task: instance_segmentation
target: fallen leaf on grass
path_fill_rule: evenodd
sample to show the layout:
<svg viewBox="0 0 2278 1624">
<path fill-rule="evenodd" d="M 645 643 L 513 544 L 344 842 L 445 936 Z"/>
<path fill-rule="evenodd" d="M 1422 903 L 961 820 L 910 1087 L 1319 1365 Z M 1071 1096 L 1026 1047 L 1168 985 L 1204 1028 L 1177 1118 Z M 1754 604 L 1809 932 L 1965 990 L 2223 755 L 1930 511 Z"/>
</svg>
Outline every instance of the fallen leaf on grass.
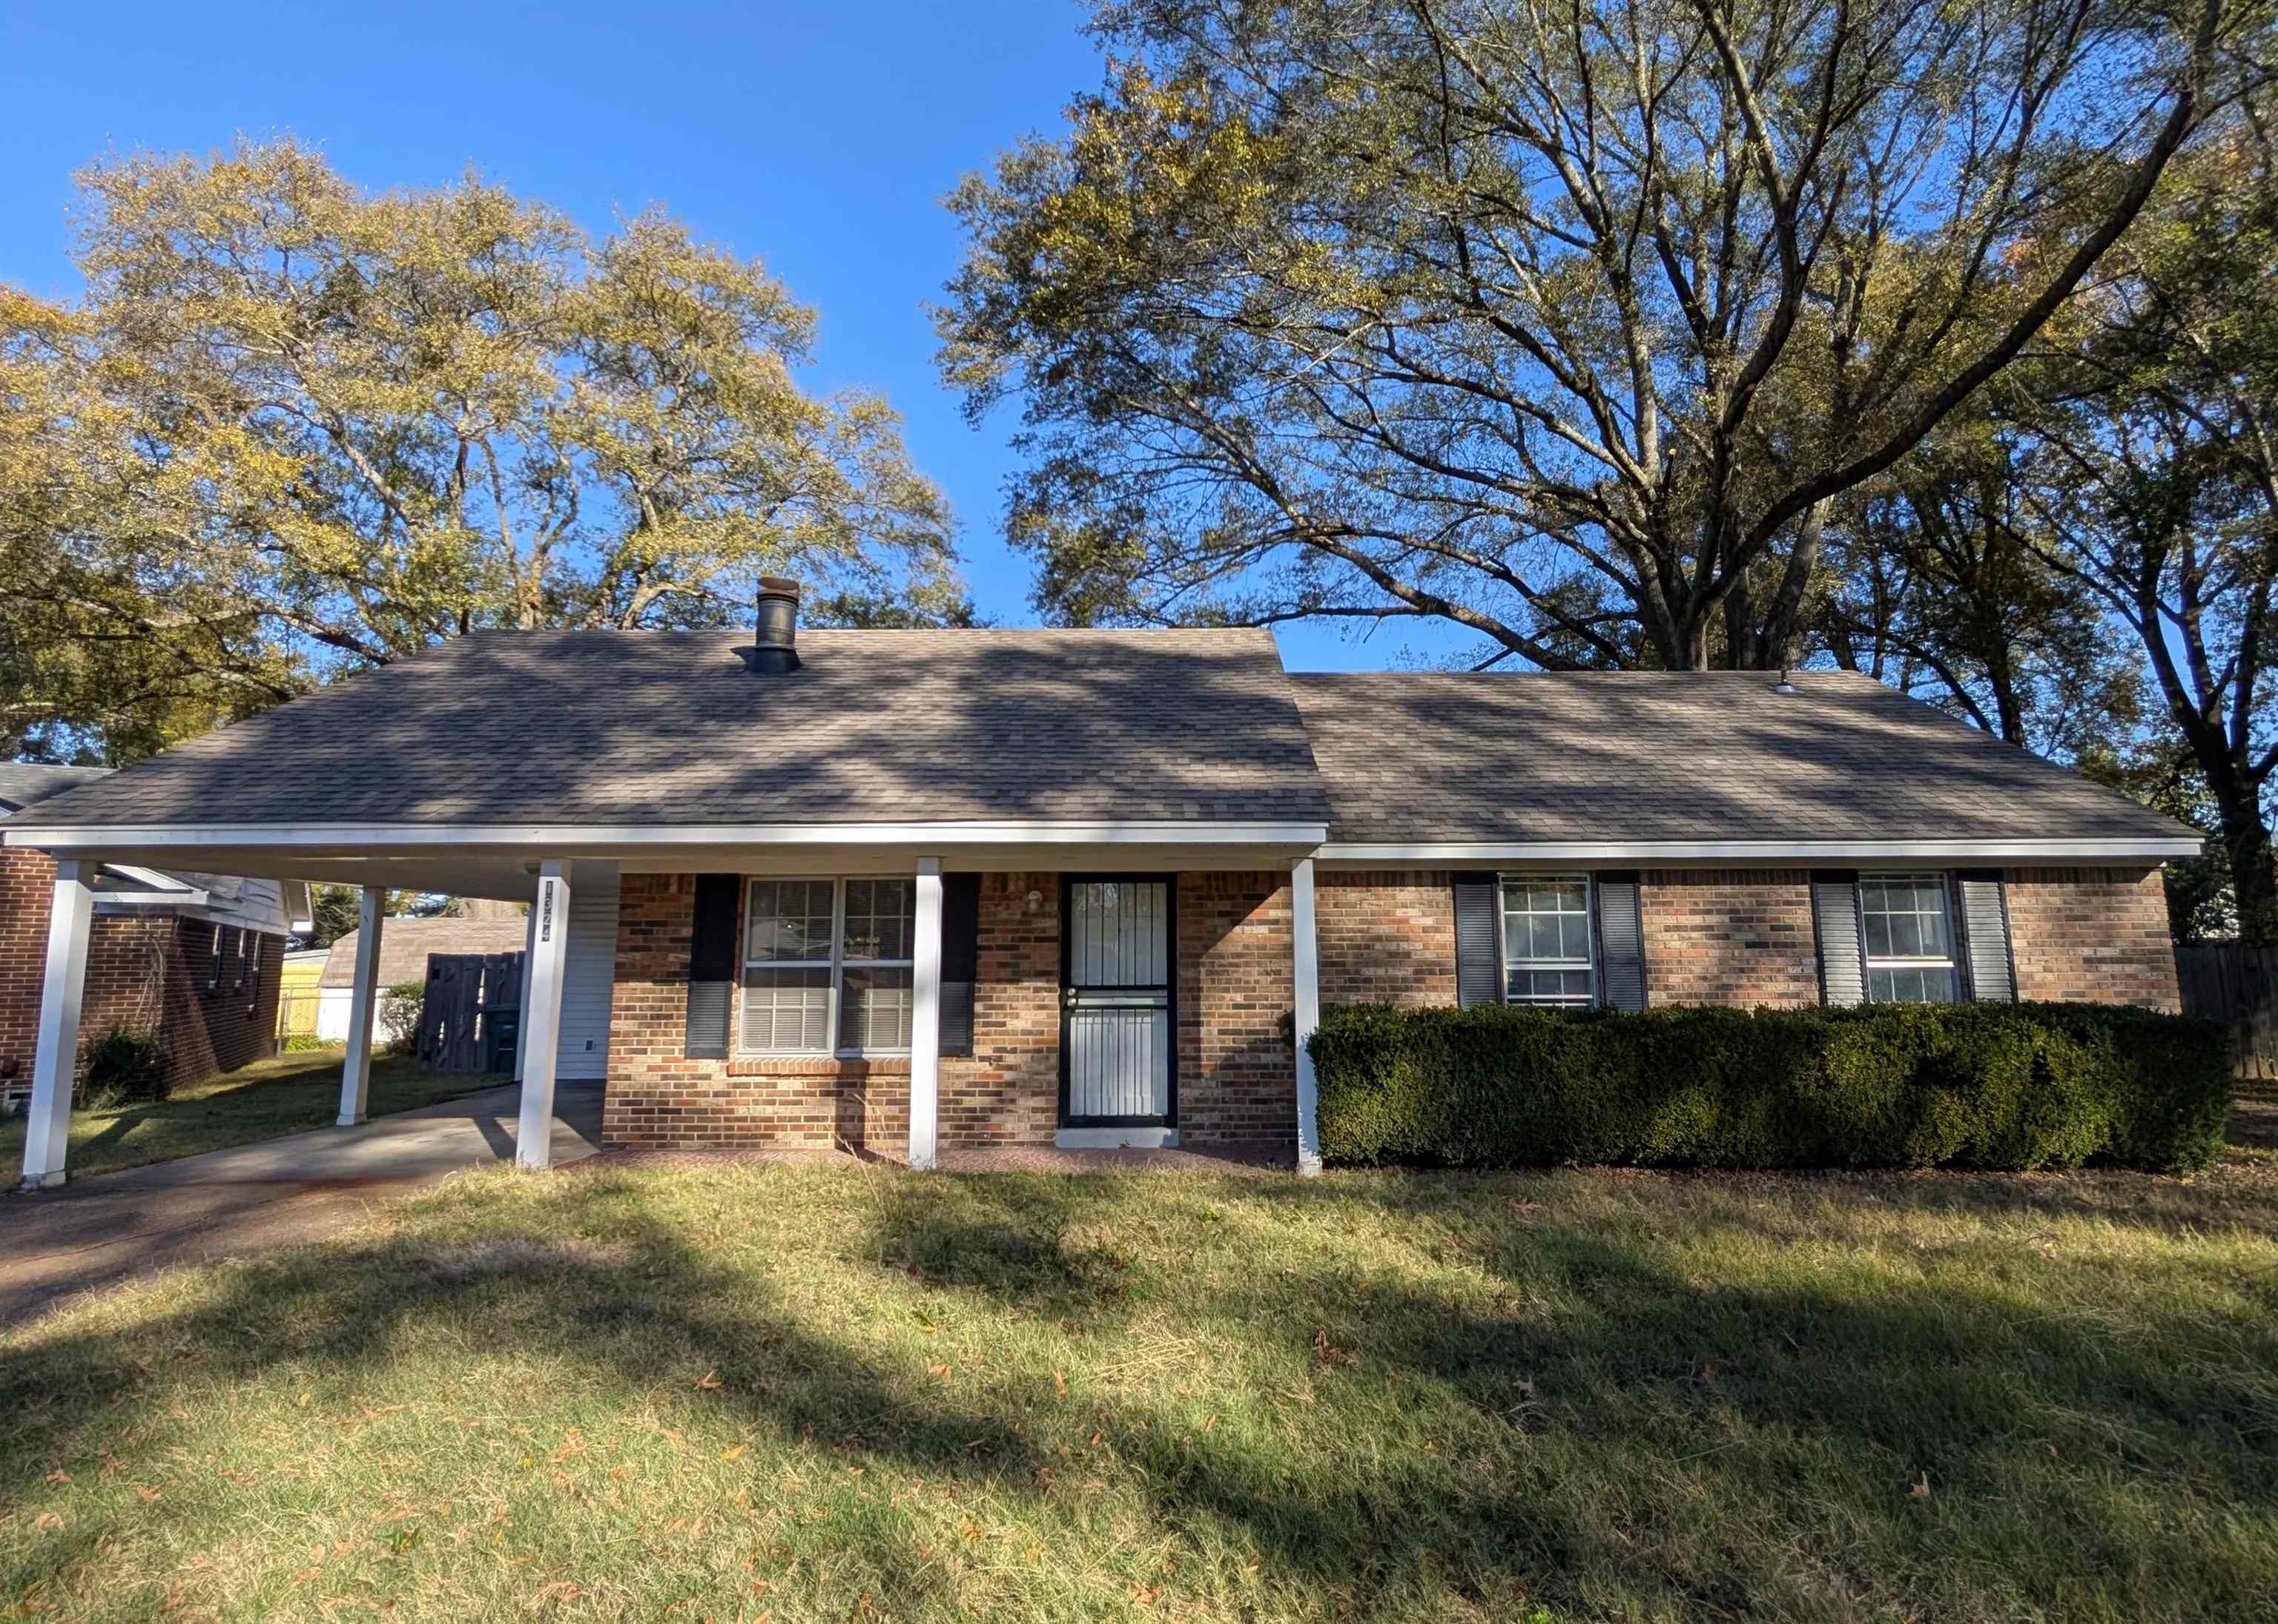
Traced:
<svg viewBox="0 0 2278 1624">
<path fill-rule="evenodd" d="M 1325 1367 L 1333 1367 L 1353 1365 L 1357 1360 L 1357 1355 L 1349 1351 L 1336 1347 L 1330 1342 L 1326 1328 L 1316 1330 L 1312 1344 L 1318 1360 Z"/>
<path fill-rule="evenodd" d="M 696 1381 L 695 1385 L 699 1390 L 720 1390 L 724 1387 L 715 1369 L 709 1369 Z"/>
<path fill-rule="evenodd" d="M 1915 1500 L 1926 1500 L 1930 1498 L 1931 1493 L 1929 1473 L 1925 1470 L 1909 1489 L 1909 1498 Z"/>
</svg>

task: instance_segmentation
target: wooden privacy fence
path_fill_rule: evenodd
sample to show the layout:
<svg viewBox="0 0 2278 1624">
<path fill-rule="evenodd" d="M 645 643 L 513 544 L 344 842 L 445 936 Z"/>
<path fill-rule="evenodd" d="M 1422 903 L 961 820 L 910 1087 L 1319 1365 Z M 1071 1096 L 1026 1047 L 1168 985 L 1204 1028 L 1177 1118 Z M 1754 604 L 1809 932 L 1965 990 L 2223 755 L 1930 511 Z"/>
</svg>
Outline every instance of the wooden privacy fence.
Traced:
<svg viewBox="0 0 2278 1624">
<path fill-rule="evenodd" d="M 517 952 L 491 954 L 431 954 L 415 1048 L 421 1070 L 431 1072 L 472 1072 L 512 1069 L 512 1038 L 518 1017 L 524 954 Z"/>
<path fill-rule="evenodd" d="M 2182 1008 L 2186 1014 L 2220 1020 L 2232 1026 L 2237 1039 L 2240 1076 L 2266 1080 L 2278 1076 L 2278 950 L 2228 942 L 2177 946 L 2176 961 Z"/>
</svg>

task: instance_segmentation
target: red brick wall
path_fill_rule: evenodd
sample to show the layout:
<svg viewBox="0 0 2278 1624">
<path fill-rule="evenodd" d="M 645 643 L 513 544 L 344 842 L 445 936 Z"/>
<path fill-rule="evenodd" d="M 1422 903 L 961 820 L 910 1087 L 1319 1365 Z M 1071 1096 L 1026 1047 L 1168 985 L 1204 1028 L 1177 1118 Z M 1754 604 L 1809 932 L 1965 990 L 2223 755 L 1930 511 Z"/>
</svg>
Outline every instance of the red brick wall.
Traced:
<svg viewBox="0 0 2278 1624">
<path fill-rule="evenodd" d="M 2160 872 L 2157 869 L 2010 869 L 2005 877 L 2013 961 L 2020 999 L 2135 1004 L 2171 1011 L 2180 1007 L 2175 957 Z"/>
<path fill-rule="evenodd" d="M 1454 1005 L 1456 997 L 1452 876 L 1446 871 L 1334 871 L 1317 875 L 1316 902 L 1321 1000 L 1326 1003 L 1380 1002 L 1407 1007 Z"/>
<path fill-rule="evenodd" d="M 854 1061 L 768 1059 L 692 1060 L 684 1057 L 687 969 L 693 908 L 693 877 L 630 874 L 623 877 L 603 1135 L 608 1144 L 647 1149 L 848 1145 L 899 1157 L 907 1149 L 908 1062 L 901 1059 Z M 941 1061 L 938 1137 L 943 1145 L 1051 1143 L 1058 1122 L 1059 886 L 1055 875 L 983 875 L 980 892 L 975 1054 Z"/>
<path fill-rule="evenodd" d="M 608 1144 L 652 1148 L 856 1145 L 896 1156 L 906 1151 L 907 1062 L 692 1061 L 683 1057 L 686 969 L 694 900 L 691 876 L 624 876 L 603 1134 Z M 1279 874 L 1183 875 L 1178 883 L 1181 1136 L 1203 1143 L 1288 1139 L 1294 1136 L 1294 1061 L 1287 1038 L 1293 977 L 1287 877 Z M 1051 1143 L 1059 1121 L 1061 880 L 1055 873 L 983 875 L 980 892 L 975 1055 L 942 1060 L 938 1138 L 943 1146 Z"/>
<path fill-rule="evenodd" d="M 980 886 L 975 1051 L 973 1057 L 944 1057 L 940 1063 L 939 1138 L 943 1145 L 1051 1144 L 1059 1121 L 1061 877 L 1054 873 L 982 875 Z"/>
<path fill-rule="evenodd" d="M 226 971 L 219 988 L 208 988 L 214 925 L 170 915 L 104 914 L 92 920 L 80 1024 L 82 1044 L 118 1024 L 157 1026 L 161 1032 L 168 1084 L 176 1087 L 233 1069 L 274 1051 L 284 943 L 282 936 L 263 935 L 258 981 L 241 986 L 237 982 L 237 931 L 228 926 Z M 33 1062 L 55 869 L 53 861 L 39 852 L 0 850 L 0 1086 L 27 1086 Z"/>
<path fill-rule="evenodd" d="M 55 868 L 52 860 L 41 852 L 0 847 L 0 1088 L 27 1084 L 34 1061 L 41 987 L 44 973 L 47 928 Z"/>
<path fill-rule="evenodd" d="M 190 1084 L 238 1068 L 274 1051 L 284 943 L 282 936 L 261 935 L 259 976 L 239 980 L 239 930 L 194 919 L 101 914 L 92 922 L 81 1026 L 82 1040 L 93 1039 L 115 1024 L 158 1026 L 170 1087 Z M 225 937 L 224 971 L 218 985 L 212 984 L 211 957 L 217 928 Z"/>
<path fill-rule="evenodd" d="M 1182 873 L 1178 889 L 1180 1045 L 1178 1118 L 1181 1144 L 1295 1143 L 1295 1060 L 1289 1039 L 1295 991 L 1291 907 L 1287 875 L 1277 872 Z"/>
<path fill-rule="evenodd" d="M 1647 871 L 1640 896 L 1649 1000 L 1653 1005 L 1810 1006 L 1819 1000 L 1816 941 L 1807 871 L 1701 869 Z M 2021 998 L 2179 1006 L 2160 877 L 2157 869 L 2014 869 L 2007 874 L 2012 941 Z M 1386 871 L 1324 874 L 1317 891 L 1324 1002 L 1380 1001 L 1412 1007 L 1455 1002 L 1452 893 L 1446 873 Z"/>
<path fill-rule="evenodd" d="M 1649 870 L 1641 877 L 1640 905 L 1648 1005 L 1795 1006 L 1817 1004 L 1820 998 L 1808 872 L 1797 870 Z"/>
</svg>

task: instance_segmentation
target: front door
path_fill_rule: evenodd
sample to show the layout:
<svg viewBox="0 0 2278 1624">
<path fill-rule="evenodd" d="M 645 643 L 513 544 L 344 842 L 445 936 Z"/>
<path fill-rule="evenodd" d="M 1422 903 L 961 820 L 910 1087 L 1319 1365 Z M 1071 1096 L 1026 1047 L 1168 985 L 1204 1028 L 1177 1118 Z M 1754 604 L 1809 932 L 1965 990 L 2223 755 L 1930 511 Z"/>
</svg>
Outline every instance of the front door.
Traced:
<svg viewBox="0 0 2278 1624">
<path fill-rule="evenodd" d="M 1066 1126 L 1173 1125 L 1174 1110 L 1171 961 L 1174 935 L 1171 885 L 1162 877 L 1104 877 L 1073 876 L 1064 890 L 1061 1121 Z"/>
</svg>

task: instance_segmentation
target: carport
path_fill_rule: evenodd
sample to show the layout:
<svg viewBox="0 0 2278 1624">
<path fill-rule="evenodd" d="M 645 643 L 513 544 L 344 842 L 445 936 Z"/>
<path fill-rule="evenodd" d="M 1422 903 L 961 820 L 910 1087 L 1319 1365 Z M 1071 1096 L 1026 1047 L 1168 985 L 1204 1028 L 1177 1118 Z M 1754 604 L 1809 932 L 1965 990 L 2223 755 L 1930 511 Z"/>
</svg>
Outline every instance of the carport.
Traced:
<svg viewBox="0 0 2278 1624">
<path fill-rule="evenodd" d="M 565 990 L 572 976 L 600 983 L 602 1035 L 577 1041 L 605 1045 L 608 961 L 613 953 L 616 862 L 607 857 L 561 855 L 556 843 L 526 839 L 470 843 L 456 831 L 442 829 L 75 827 L 34 825 L 0 831 L 4 844 L 43 849 L 56 859 L 22 1178 L 26 1189 L 63 1184 L 97 869 L 107 863 L 356 885 L 360 890 L 359 931 L 348 1037 L 336 1125 L 351 1129 L 367 1121 L 371 1042 L 379 997 L 385 898 L 391 889 L 523 901 L 531 905 L 516 1075 L 523 1086 L 512 1138 L 515 1160 L 534 1169 L 550 1166 Z M 580 915 L 578 963 L 572 964 L 572 912 L 580 886 L 591 893 Z"/>
</svg>

